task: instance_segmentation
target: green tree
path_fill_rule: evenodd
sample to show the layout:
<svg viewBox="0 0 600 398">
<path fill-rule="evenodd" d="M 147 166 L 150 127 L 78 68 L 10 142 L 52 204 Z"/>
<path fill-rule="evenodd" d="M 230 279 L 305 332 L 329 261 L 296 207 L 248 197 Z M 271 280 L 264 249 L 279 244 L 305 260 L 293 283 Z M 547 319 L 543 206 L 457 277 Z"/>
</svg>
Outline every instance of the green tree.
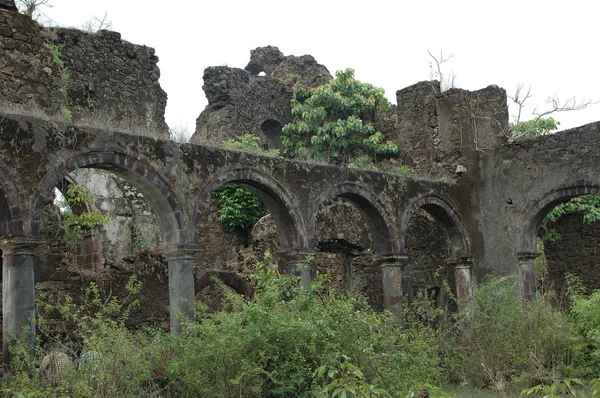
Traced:
<svg viewBox="0 0 600 398">
<path fill-rule="evenodd" d="M 299 90 L 292 101 L 292 122 L 283 127 L 282 142 L 286 156 L 301 156 L 328 161 L 341 165 L 348 165 L 352 159 L 367 158 L 374 162 L 377 155 L 398 153 L 398 147 L 375 129 L 374 122 L 377 111 L 384 111 L 390 109 L 390 104 L 384 96 L 384 90 L 367 83 L 363 83 L 354 78 L 354 71 L 350 69 L 336 72 L 336 78 L 326 84 L 316 88 Z"/>
<path fill-rule="evenodd" d="M 522 139 L 535 138 L 544 135 L 552 134 L 557 128 L 561 124 L 552 117 L 547 118 L 538 118 L 527 121 L 515 123 L 511 125 L 511 137 L 514 139 Z"/>
</svg>

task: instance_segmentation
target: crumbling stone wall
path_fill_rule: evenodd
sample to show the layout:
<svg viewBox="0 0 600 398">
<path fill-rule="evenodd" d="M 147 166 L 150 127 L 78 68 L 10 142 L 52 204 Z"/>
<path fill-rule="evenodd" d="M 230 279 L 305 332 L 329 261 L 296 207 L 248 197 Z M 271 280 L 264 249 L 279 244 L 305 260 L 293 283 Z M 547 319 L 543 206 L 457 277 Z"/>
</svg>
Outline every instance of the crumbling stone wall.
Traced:
<svg viewBox="0 0 600 398">
<path fill-rule="evenodd" d="M 255 49 L 251 53 L 251 59 L 245 70 L 226 66 L 210 67 L 204 71 L 204 89 L 209 104 L 202 112 L 196 122 L 196 129 L 191 142 L 200 143 L 205 142 L 218 143 L 223 140 L 247 133 L 261 137 L 263 147 L 281 149 L 281 127 L 291 121 L 291 113 L 290 102 L 293 96 L 293 90 L 299 86 L 316 87 L 330 80 L 331 76 L 325 67 L 317 63 L 313 57 L 306 55 L 301 57 L 285 56 L 275 47 L 268 46 Z M 258 74 L 265 72 L 264 77 Z"/>
<path fill-rule="evenodd" d="M 99 227 L 102 238 L 102 253 L 105 264 L 116 264 L 139 251 L 150 250 L 156 250 L 160 247 L 159 230 L 154 212 L 142 194 L 130 184 L 112 173 L 100 170 L 80 169 L 71 174 L 74 180 L 78 185 L 86 186 L 96 200 L 95 207 L 111 219 L 108 223 Z"/>
<path fill-rule="evenodd" d="M 546 256 L 548 271 L 548 278 L 544 282 L 547 287 L 555 290 L 559 299 L 563 298 L 566 290 L 565 276 L 569 273 L 578 276 L 583 284 L 590 292 L 596 289 L 600 289 L 600 223 L 583 224 L 581 214 L 574 213 L 563 216 L 554 223 L 550 223 L 545 227 L 556 229 L 562 236 L 554 243 L 544 242 L 544 251 Z"/>
<path fill-rule="evenodd" d="M 388 117 L 381 118 L 385 123 L 379 123 L 379 127 L 386 137 L 394 141 L 399 147 L 403 163 L 409 166 L 416 175 L 427 177 L 450 177 L 455 178 L 466 170 L 473 172 L 479 155 L 495 150 L 507 142 L 508 120 L 507 98 L 504 90 L 496 86 L 490 86 L 484 89 L 472 92 L 454 88 L 440 94 L 439 81 L 424 81 L 397 91 L 396 95 L 397 105 L 391 109 L 395 118 L 391 124 Z M 456 169 L 462 165 L 465 169 Z"/>
<path fill-rule="evenodd" d="M 454 271 L 453 267 L 446 264 L 451 252 L 448 241 L 448 233 L 440 223 L 435 221 L 427 212 L 420 210 L 411 219 L 407 229 L 406 252 L 410 260 L 404 273 L 403 290 L 407 296 L 408 302 L 412 302 L 419 294 L 424 294 L 442 307 L 447 307 L 451 305 L 451 301 L 445 291 L 444 281 L 448 285 L 456 298 L 456 293 Z"/>
<path fill-rule="evenodd" d="M 4 7 L 0 7 L 0 108 L 15 108 L 25 114 L 31 114 L 46 113 L 50 115 L 56 114 L 60 108 L 60 98 L 61 82 L 59 66 L 53 59 L 51 52 L 44 44 L 47 40 L 44 29 L 30 18 L 12 10 L 13 8 L 7 2 L 3 2 Z"/>
<path fill-rule="evenodd" d="M 75 29 L 55 28 L 54 32 L 53 43 L 61 47 L 61 57 L 71 76 L 68 92 L 70 102 L 68 106 L 72 111 L 74 121 L 89 125 L 96 125 L 119 128 L 123 131 L 165 139 L 169 138 L 168 128 L 164 118 L 167 96 L 159 84 L 160 71 L 157 65 L 158 59 L 153 48 L 132 44 L 121 39 L 120 33 L 103 30 L 92 34 Z"/>
</svg>

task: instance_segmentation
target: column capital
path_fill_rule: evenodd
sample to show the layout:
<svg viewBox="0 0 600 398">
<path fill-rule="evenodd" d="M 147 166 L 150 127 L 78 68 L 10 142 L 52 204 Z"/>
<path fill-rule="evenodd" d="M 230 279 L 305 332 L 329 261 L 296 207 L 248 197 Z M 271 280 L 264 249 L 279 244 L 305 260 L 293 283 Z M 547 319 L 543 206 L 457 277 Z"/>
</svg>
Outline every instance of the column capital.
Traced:
<svg viewBox="0 0 600 398">
<path fill-rule="evenodd" d="M 178 245 L 170 245 L 166 247 L 162 250 L 164 258 L 168 261 L 183 258 L 188 258 L 192 257 L 197 253 L 203 251 L 203 246 L 198 244 L 180 244 Z"/>
<path fill-rule="evenodd" d="M 462 256 L 460 257 L 453 257 L 446 259 L 446 264 L 450 266 L 453 266 L 455 269 L 472 268 L 473 258 L 471 257 L 466 256 Z"/>
<path fill-rule="evenodd" d="M 539 252 L 518 252 L 517 255 L 518 260 L 521 261 L 533 260 L 541 255 L 541 253 Z"/>
<path fill-rule="evenodd" d="M 29 249 L 33 250 L 38 246 L 47 242 L 44 236 L 17 236 L 15 237 L 9 237 L 0 239 L 0 248 L 4 251 L 12 251 L 22 249 Z"/>
<path fill-rule="evenodd" d="M 315 251 L 308 249 L 291 249 L 289 250 L 279 251 L 278 254 L 286 263 L 298 262 L 303 263 L 307 261 L 306 257 L 315 255 Z"/>
<path fill-rule="evenodd" d="M 382 268 L 391 267 L 401 267 L 405 266 L 410 259 L 409 255 L 403 254 L 392 254 L 388 255 L 379 255 L 374 257 L 374 261 L 378 266 Z"/>
</svg>

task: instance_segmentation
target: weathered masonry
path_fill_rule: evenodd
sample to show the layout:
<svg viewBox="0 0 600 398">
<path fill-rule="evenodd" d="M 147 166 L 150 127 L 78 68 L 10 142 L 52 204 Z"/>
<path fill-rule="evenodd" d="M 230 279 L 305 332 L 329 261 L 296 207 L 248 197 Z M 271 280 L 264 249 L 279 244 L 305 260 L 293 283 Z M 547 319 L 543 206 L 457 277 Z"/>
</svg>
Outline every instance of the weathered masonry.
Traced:
<svg viewBox="0 0 600 398">
<path fill-rule="evenodd" d="M 7 114 L 0 121 L 0 198 L 1 248 L 3 252 L 3 322 L 5 335 L 21 335 L 24 326 L 33 331 L 34 312 L 33 251 L 41 241 L 40 226 L 43 210 L 55 187 L 71 172 L 80 168 L 109 170 L 135 186 L 148 200 L 157 216 L 161 232 L 162 250 L 169 264 L 169 287 L 172 330 L 179 329 L 178 312 L 189 315 L 194 296 L 193 253 L 198 250 L 196 225 L 213 190 L 223 183 L 234 182 L 251 190 L 266 204 L 278 227 L 281 249 L 288 258 L 289 271 L 314 250 L 315 217 L 320 207 L 338 196 L 351 201 L 362 210 L 374 237 L 375 249 L 382 272 L 386 305 L 395 312 L 401 303 L 402 270 L 411 260 L 404 251 L 407 221 L 415 210 L 423 209 L 447 226 L 453 254 L 448 260 L 455 268 L 459 299 L 469 297 L 474 281 L 488 274 L 513 274 L 518 270 L 525 294 L 532 294 L 536 288 L 532 260 L 536 256 L 535 239 L 541 218 L 552 205 L 575 196 L 600 192 L 596 166 L 600 160 L 600 124 L 596 123 L 520 145 L 507 146 L 481 158 L 470 182 L 464 176 L 455 182 L 422 180 L 369 171 L 361 171 L 260 156 L 197 145 L 185 144 L 56 123 L 34 118 Z"/>
<path fill-rule="evenodd" d="M 261 136 L 266 147 L 277 147 L 281 125 L 289 121 L 289 103 L 294 85 L 316 86 L 328 80 L 330 74 L 311 57 L 285 57 L 272 46 L 255 50 L 246 69 L 222 67 L 206 69 L 204 86 L 210 104 L 200 117 L 193 144 L 178 144 L 167 140 L 164 119 L 165 95 L 158 84 L 157 60 L 152 49 L 123 42 L 114 31 L 88 35 L 77 31 L 60 29 L 42 40 L 43 31 L 29 19 L 13 11 L 12 2 L 0 1 L 0 247 L 2 251 L 2 317 L 5 353 L 12 336 L 33 337 L 35 313 L 35 249 L 44 243 L 43 225 L 44 211 L 55 189 L 83 169 L 108 171 L 118 176 L 145 198 L 157 219 L 162 254 L 168 264 L 170 326 L 175 333 L 181 328 L 179 315 L 190 316 L 197 283 L 194 273 L 194 256 L 208 249 L 198 243 L 203 218 L 208 211 L 211 192 L 224 183 L 234 182 L 254 192 L 267 207 L 277 227 L 281 264 L 289 272 L 296 272 L 298 263 L 306 265 L 301 273 L 306 283 L 315 267 L 305 259 L 317 250 L 319 212 L 339 198 L 359 208 L 371 238 L 374 259 L 366 266 L 376 268 L 381 276 L 379 289 L 386 307 L 400 317 L 404 297 L 420 277 L 411 222 L 420 213 L 441 225 L 440 239 L 450 248 L 440 260 L 451 270 L 459 301 L 471 297 L 474 286 L 488 274 L 517 276 L 523 297 L 535 294 L 536 237 L 544 215 L 555 205 L 576 196 L 600 192 L 597 166 L 600 162 L 600 122 L 526 142 L 509 143 L 506 136 L 507 119 L 505 90 L 492 86 L 474 93 L 456 89 L 440 94 L 435 82 L 420 83 L 397 92 L 397 107 L 377 121 L 386 135 L 400 146 L 404 163 L 412 165 L 414 177 L 404 177 L 375 171 L 351 169 L 220 149 L 209 141 L 251 131 Z M 60 71 L 44 39 L 62 45 L 63 59 L 72 74 L 71 92 L 74 123 L 59 122 L 53 115 L 65 105 L 60 99 Z M 106 71 L 116 64 L 127 66 L 103 78 L 80 59 L 103 57 Z M 107 116 L 116 123 L 104 123 Z"/>
</svg>

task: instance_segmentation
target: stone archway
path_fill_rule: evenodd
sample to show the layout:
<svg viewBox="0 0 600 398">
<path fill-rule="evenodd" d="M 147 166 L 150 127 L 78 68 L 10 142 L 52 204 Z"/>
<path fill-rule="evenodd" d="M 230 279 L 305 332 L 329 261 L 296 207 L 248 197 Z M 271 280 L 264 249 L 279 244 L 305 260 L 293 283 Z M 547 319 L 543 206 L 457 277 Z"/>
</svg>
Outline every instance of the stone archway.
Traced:
<svg viewBox="0 0 600 398">
<path fill-rule="evenodd" d="M 372 234 L 375 254 L 380 255 L 385 255 L 398 254 L 401 250 L 399 236 L 394 223 L 386 208 L 366 186 L 351 182 L 345 182 L 330 188 L 322 194 L 318 196 L 313 211 L 311 218 L 311 240 L 314 235 L 317 213 L 324 203 L 328 202 L 337 197 L 344 199 L 352 203 L 360 210 L 364 217 Z"/>
<path fill-rule="evenodd" d="M 470 240 L 465 226 L 457 212 L 456 207 L 448 200 L 436 195 L 424 195 L 412 201 L 403 212 L 400 223 L 400 233 L 402 237 L 402 252 L 410 255 L 413 250 L 412 257 L 419 257 L 418 249 L 412 248 L 407 248 L 407 239 L 414 238 L 408 234 L 411 220 L 422 212 L 426 218 L 432 220 L 431 224 L 437 232 L 436 239 L 446 242 L 447 250 L 443 250 L 437 255 L 446 258 L 435 258 L 440 263 L 433 267 L 445 268 L 445 271 L 431 269 L 427 270 L 422 265 L 418 266 L 412 263 L 417 259 L 408 259 L 409 267 L 414 268 L 413 272 L 422 283 L 421 289 L 425 289 L 428 295 L 433 295 L 439 304 L 449 309 L 455 305 L 449 300 L 443 286 L 431 278 L 432 275 L 445 273 L 453 294 L 460 304 L 461 300 L 469 299 L 473 295 L 472 266 Z M 405 283 L 404 288 L 409 293 L 409 298 L 415 295 L 408 283 Z"/>
<path fill-rule="evenodd" d="M 126 154 L 110 152 L 95 152 L 75 156 L 65 161 L 54 170 L 49 171 L 39 184 L 37 197 L 33 198 L 28 229 L 34 235 L 39 235 L 41 226 L 41 219 L 47 199 L 58 184 L 74 170 L 85 168 L 92 168 L 110 171 L 135 187 L 144 195 L 156 215 L 162 238 L 162 252 L 168 263 L 169 281 L 170 330 L 177 332 L 181 330 L 181 314 L 189 318 L 193 318 L 194 286 L 192 252 L 196 249 L 189 244 L 189 237 L 184 212 L 181 205 L 182 201 L 171 182 L 141 159 L 136 159 Z"/>
<path fill-rule="evenodd" d="M 306 230 L 305 223 L 297 202 L 286 188 L 270 177 L 256 170 L 244 168 L 218 172 L 207 178 L 207 182 L 201 190 L 196 203 L 193 216 L 193 224 L 198 225 L 202 212 L 207 209 L 211 193 L 222 184 L 233 183 L 242 186 L 257 195 L 272 215 L 278 230 L 281 250 L 285 251 L 302 249 L 307 247 Z M 197 241 L 197 231 L 194 231 L 193 241 Z"/>
<path fill-rule="evenodd" d="M 267 119 L 261 124 L 260 129 L 265 137 L 266 143 L 266 149 L 275 149 L 283 151 L 283 147 L 281 139 L 282 131 L 282 126 L 280 122 L 274 119 Z"/>
<path fill-rule="evenodd" d="M 573 198 L 587 195 L 600 194 L 600 186 L 591 182 L 583 181 L 578 181 L 576 184 L 555 189 L 548 192 L 539 199 L 526 207 L 524 221 L 521 225 L 516 237 L 516 245 L 517 256 L 519 263 L 519 289 L 522 298 L 527 299 L 535 296 L 537 289 L 537 280 L 534 261 L 540 254 L 537 249 L 537 243 L 538 233 L 544 219 L 549 212 L 558 205 L 568 201 Z"/>
<path fill-rule="evenodd" d="M 388 308 L 400 318 L 402 310 L 396 280 L 400 278 L 400 268 L 397 263 L 400 246 L 396 228 L 389 211 L 371 190 L 364 185 L 353 182 L 344 182 L 330 187 L 317 197 L 312 211 L 311 224 L 311 241 L 320 248 L 317 258 L 318 264 L 325 272 L 332 273 L 343 280 L 341 285 L 369 297 L 372 307 L 376 309 Z M 363 247 L 361 255 L 336 252 L 326 248 L 345 245 L 348 249 L 357 244 Z M 351 225 L 360 228 L 361 232 L 343 230 Z M 335 225 L 334 229 L 322 226 L 326 219 Z M 317 238 L 334 238 L 326 244 L 316 241 Z M 327 229 L 332 235 L 321 235 Z M 337 222 L 330 217 L 342 217 Z"/>
</svg>

